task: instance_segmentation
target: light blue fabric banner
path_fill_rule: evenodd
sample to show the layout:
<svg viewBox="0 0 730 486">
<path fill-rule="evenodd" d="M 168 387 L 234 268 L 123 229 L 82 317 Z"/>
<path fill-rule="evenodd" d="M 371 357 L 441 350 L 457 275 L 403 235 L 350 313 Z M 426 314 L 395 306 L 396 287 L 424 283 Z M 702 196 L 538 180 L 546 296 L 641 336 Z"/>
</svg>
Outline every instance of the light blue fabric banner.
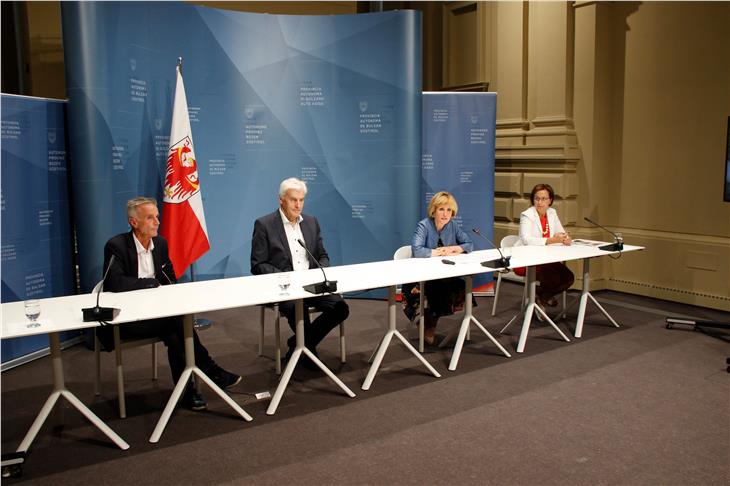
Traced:
<svg viewBox="0 0 730 486">
<path fill-rule="evenodd" d="M 65 101 L 7 95 L 0 95 L 2 118 L 1 181 L 2 199 L 0 203 L 2 245 L 2 303 L 75 294 L 75 286 L 69 206 L 65 127 Z M 39 335 L 25 338 L 2 341 L 2 363 L 49 346 L 47 336 Z M 62 340 L 79 334 L 75 333 L 64 333 Z M 40 321 L 44 317 L 41 309 Z"/>
<path fill-rule="evenodd" d="M 463 93 L 425 92 L 423 96 L 421 213 L 424 218 L 431 197 L 438 191 L 448 191 L 454 195 L 459 206 L 459 211 L 455 219 L 473 240 L 476 249 L 488 249 L 490 245 L 471 231 L 477 227 L 485 237 L 493 242 L 495 145 L 496 107 L 496 93 Z M 492 275 L 476 277 L 473 286 L 477 288 L 492 282 Z"/>
<path fill-rule="evenodd" d="M 318 217 L 333 265 L 390 259 L 398 246 L 408 241 L 419 212 L 421 125 L 421 15 L 411 10 L 360 15 L 308 16 L 253 14 L 214 9 L 175 2 L 61 2 L 69 100 L 70 147 L 74 156 L 73 182 L 82 288 L 88 290 L 102 276 L 102 248 L 108 238 L 127 229 L 123 202 L 139 194 L 161 198 L 169 134 L 176 61 L 181 58 L 211 249 L 195 264 L 196 280 L 248 275 L 253 220 L 278 208 L 278 182 L 295 175 L 310 185 L 304 212 Z"/>
</svg>

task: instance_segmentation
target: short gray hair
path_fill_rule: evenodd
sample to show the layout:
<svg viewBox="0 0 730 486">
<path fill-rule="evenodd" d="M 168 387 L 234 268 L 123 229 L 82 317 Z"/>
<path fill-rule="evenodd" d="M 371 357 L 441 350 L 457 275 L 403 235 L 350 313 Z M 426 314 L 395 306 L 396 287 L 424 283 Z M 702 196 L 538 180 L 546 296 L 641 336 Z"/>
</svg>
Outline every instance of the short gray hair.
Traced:
<svg viewBox="0 0 730 486">
<path fill-rule="evenodd" d="M 279 189 L 279 197 L 281 198 L 285 196 L 288 190 L 299 190 L 303 191 L 305 197 L 307 192 L 307 187 L 305 182 L 299 179 L 292 177 L 285 180 L 281 182 Z"/>
<path fill-rule="evenodd" d="M 137 214 L 137 208 L 142 205 L 147 204 L 152 204 L 157 206 L 157 201 L 153 198 L 139 196 L 132 199 L 128 200 L 126 205 L 127 209 L 127 214 L 128 218 L 136 218 Z"/>
</svg>

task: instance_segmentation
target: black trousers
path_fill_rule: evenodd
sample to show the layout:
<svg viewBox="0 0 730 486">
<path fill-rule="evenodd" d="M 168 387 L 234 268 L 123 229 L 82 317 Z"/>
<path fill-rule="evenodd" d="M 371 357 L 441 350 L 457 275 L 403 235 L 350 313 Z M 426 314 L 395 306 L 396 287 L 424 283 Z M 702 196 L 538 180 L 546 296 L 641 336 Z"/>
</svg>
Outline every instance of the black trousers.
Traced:
<svg viewBox="0 0 730 486">
<path fill-rule="evenodd" d="M 346 319 L 349 315 L 349 307 L 340 295 L 335 294 L 309 298 L 304 300 L 304 322 L 305 346 L 311 350 L 316 352 L 316 347 L 327 335 L 330 331 Z M 294 333 L 296 326 L 295 311 L 295 301 L 286 301 L 279 304 L 280 313 L 287 318 L 290 327 Z M 309 314 L 306 309 L 309 307 L 313 307 L 322 313 L 315 320 L 310 322 Z"/>
<path fill-rule="evenodd" d="M 177 382 L 185 367 L 185 358 L 183 324 L 183 316 L 174 316 L 172 317 L 150 320 L 132 324 L 120 324 L 120 338 L 125 339 L 139 339 L 157 337 L 161 338 L 167 348 L 169 363 L 173 381 Z M 193 331 L 195 361 L 197 366 L 206 373 L 216 364 L 200 341 L 197 333 Z M 111 334 L 111 326 L 107 326 L 98 330 Z M 103 338 L 104 348 L 111 350 L 114 346 L 108 346 Z"/>
</svg>

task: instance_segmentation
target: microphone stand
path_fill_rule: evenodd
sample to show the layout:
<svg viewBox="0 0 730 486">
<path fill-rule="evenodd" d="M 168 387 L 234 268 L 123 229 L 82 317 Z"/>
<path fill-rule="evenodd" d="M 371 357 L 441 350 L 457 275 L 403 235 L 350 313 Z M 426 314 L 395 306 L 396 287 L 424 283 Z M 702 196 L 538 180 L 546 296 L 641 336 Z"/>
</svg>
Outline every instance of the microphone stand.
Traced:
<svg viewBox="0 0 730 486">
<path fill-rule="evenodd" d="M 614 236 L 615 242 L 616 243 L 604 245 L 598 247 L 599 249 L 612 252 L 617 251 L 623 251 L 623 238 L 619 235 L 615 233 L 603 226 L 597 223 L 586 217 L 584 217 L 584 220 L 604 230 Z"/>
<path fill-rule="evenodd" d="M 96 306 L 82 309 L 83 321 L 86 322 L 98 321 L 102 325 L 106 324 L 106 321 L 111 321 L 119 314 L 120 309 L 108 307 L 100 307 L 99 305 L 100 295 L 103 289 L 103 286 L 111 267 L 115 260 L 115 255 L 111 255 L 110 259 L 105 271 L 97 292 Z"/>
<path fill-rule="evenodd" d="M 486 261 L 481 263 L 482 266 L 494 269 L 502 269 L 500 268 L 508 269 L 510 266 L 510 256 L 505 257 L 500 248 L 495 245 L 487 238 L 482 234 L 478 228 L 473 228 L 472 232 L 484 239 L 486 241 L 494 248 L 499 252 L 501 258 L 493 260 Z"/>
<path fill-rule="evenodd" d="M 324 269 L 319 263 L 312 253 L 307 248 L 303 240 L 297 239 L 298 244 L 303 247 L 309 256 L 313 260 L 323 273 L 324 281 L 314 284 L 304 285 L 303 288 L 306 291 L 314 294 L 333 293 L 337 291 L 337 281 L 327 279 Z"/>
</svg>

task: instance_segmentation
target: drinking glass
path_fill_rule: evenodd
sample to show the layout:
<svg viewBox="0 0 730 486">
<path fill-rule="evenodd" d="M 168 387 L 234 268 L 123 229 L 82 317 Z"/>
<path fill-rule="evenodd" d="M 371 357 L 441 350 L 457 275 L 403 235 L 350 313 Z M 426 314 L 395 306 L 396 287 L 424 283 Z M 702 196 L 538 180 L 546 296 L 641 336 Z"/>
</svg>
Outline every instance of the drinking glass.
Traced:
<svg viewBox="0 0 730 486">
<path fill-rule="evenodd" d="M 31 300 L 26 300 L 24 304 L 26 317 L 31 321 L 26 327 L 33 328 L 40 326 L 40 324 L 37 320 L 41 312 L 40 303 L 38 299 L 29 299 Z"/>
<path fill-rule="evenodd" d="M 277 283 L 279 290 L 279 295 L 284 296 L 289 295 L 288 290 L 290 286 L 291 282 L 291 278 L 289 273 L 281 273 L 277 275 Z"/>
</svg>

